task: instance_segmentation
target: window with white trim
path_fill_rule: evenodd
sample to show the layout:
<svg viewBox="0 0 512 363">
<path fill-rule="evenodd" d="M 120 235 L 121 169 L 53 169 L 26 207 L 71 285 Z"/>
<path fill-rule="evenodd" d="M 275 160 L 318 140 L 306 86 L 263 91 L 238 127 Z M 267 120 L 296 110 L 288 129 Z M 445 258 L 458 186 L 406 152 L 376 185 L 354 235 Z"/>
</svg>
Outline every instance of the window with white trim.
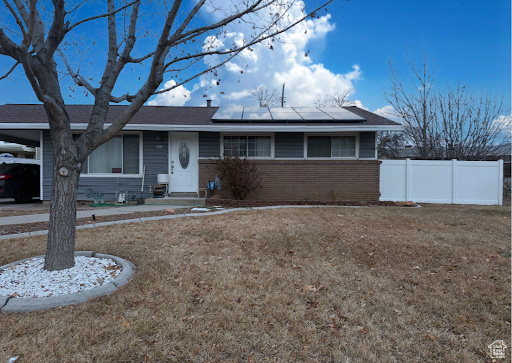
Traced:
<svg viewBox="0 0 512 363">
<path fill-rule="evenodd" d="M 82 170 L 82 174 L 140 174 L 140 135 L 136 134 L 125 134 L 118 135 L 99 147 L 91 153 L 83 164 Z"/>
<path fill-rule="evenodd" d="M 229 156 L 238 155 L 241 157 L 264 157 L 268 158 L 271 157 L 271 142 L 272 144 L 271 136 L 260 136 L 238 135 L 225 135 L 223 138 L 223 156 Z"/>
<path fill-rule="evenodd" d="M 356 136 L 350 135 L 344 136 L 308 136 L 307 157 L 310 158 L 345 158 L 356 157 Z"/>
</svg>

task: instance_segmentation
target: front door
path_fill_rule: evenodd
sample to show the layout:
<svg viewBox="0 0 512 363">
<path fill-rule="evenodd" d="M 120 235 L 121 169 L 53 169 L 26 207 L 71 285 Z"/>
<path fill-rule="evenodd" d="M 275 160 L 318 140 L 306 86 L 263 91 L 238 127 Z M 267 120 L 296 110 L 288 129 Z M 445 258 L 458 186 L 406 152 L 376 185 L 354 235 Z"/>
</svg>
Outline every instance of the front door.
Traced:
<svg viewBox="0 0 512 363">
<path fill-rule="evenodd" d="M 175 192 L 198 193 L 198 133 L 192 132 L 176 132 L 171 133 L 170 142 L 170 171 L 171 171 L 169 188 L 171 193 Z"/>
</svg>

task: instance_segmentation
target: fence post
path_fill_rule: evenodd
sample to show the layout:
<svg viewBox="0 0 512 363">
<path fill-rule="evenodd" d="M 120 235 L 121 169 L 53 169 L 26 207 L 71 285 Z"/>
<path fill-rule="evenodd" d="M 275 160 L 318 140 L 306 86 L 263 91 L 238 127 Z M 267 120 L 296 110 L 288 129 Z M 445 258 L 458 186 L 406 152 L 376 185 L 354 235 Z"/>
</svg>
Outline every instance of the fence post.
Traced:
<svg viewBox="0 0 512 363">
<path fill-rule="evenodd" d="M 411 198 L 412 180 L 411 159 L 406 157 L 405 172 L 406 181 L 405 186 L 405 201 L 410 201 L 413 199 Z"/>
<path fill-rule="evenodd" d="M 504 178 L 503 169 L 503 159 L 500 159 L 498 162 L 499 171 L 498 172 L 498 176 L 499 180 L 498 185 L 499 185 L 498 192 L 498 203 L 499 205 L 503 205 L 503 176 Z"/>
<path fill-rule="evenodd" d="M 457 159 L 452 159 L 452 179 L 451 202 L 452 204 L 456 204 L 456 197 L 455 197 L 457 185 L 456 175 L 457 169 Z"/>
</svg>

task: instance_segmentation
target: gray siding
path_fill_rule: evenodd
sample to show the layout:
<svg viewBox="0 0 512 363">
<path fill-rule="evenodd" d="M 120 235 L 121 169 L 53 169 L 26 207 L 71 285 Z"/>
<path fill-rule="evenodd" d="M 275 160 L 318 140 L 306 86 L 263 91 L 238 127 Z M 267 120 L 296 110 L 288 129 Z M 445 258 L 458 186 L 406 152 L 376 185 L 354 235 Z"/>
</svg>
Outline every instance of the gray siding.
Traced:
<svg viewBox="0 0 512 363">
<path fill-rule="evenodd" d="M 45 200 L 50 200 L 51 194 L 52 173 L 53 163 L 53 150 L 49 130 L 43 130 L 42 155 L 42 165 L 43 181 L 42 190 L 43 194 L 42 199 Z"/>
<path fill-rule="evenodd" d="M 155 132 L 149 131 L 143 133 L 143 141 L 142 145 L 143 153 L 143 163 L 146 167 L 144 186 L 144 197 L 150 197 L 149 188 L 157 183 L 157 174 L 168 172 L 168 132 Z M 141 177 L 102 177 L 82 176 L 79 181 L 78 196 L 78 200 L 91 200 L 87 195 L 89 188 L 104 195 L 106 201 L 111 201 L 115 200 L 116 192 L 128 192 L 128 199 L 134 197 L 138 198 L 140 194 L 142 179 Z M 43 196 L 44 200 L 50 200 L 51 192 L 53 150 L 50 137 L 49 131 L 44 131 L 43 138 Z"/>
<path fill-rule="evenodd" d="M 143 131 L 143 164 L 146 168 L 145 181 L 145 187 L 157 184 L 157 174 L 168 174 L 168 132 Z M 139 191 L 140 189 L 140 182 L 139 184 Z"/>
<path fill-rule="evenodd" d="M 375 144 L 376 132 L 361 132 L 360 135 L 359 158 L 370 158 L 375 159 Z"/>
<path fill-rule="evenodd" d="M 275 133 L 275 158 L 304 158 L 304 133 Z"/>
<path fill-rule="evenodd" d="M 199 132 L 199 157 L 204 158 L 215 158 L 220 156 L 220 133 L 216 132 Z"/>
</svg>

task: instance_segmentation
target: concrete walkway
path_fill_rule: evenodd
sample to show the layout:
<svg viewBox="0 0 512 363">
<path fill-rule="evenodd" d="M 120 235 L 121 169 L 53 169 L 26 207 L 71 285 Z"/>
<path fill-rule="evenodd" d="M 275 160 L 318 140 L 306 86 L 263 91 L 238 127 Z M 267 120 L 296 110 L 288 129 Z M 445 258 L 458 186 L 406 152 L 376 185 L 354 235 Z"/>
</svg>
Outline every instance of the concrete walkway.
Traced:
<svg viewBox="0 0 512 363">
<path fill-rule="evenodd" d="M 116 215 L 126 214 L 138 212 L 155 211 L 169 209 L 174 209 L 188 207 L 190 206 L 174 205 L 129 205 L 131 206 L 109 207 L 101 207 L 94 209 L 77 211 L 77 218 L 91 217 L 93 213 L 97 216 Z M 40 213 L 42 214 L 22 215 L 18 216 L 0 217 L 0 226 L 18 224 L 42 222 L 47 222 L 49 219 L 49 213 Z"/>
</svg>

